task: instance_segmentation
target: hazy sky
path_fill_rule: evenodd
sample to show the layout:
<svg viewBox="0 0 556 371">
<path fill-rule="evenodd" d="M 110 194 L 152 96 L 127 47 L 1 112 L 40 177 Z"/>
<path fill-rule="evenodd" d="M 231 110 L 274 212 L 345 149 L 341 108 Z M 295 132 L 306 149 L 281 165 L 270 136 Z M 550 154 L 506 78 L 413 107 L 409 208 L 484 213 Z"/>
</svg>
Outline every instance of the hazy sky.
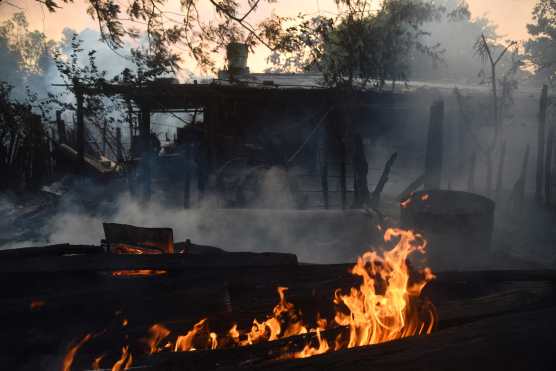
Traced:
<svg viewBox="0 0 556 371">
<path fill-rule="evenodd" d="M 15 6 L 24 10 L 32 27 L 45 32 L 49 38 L 56 39 L 61 38 L 61 32 L 66 26 L 79 31 L 86 27 L 97 29 L 97 24 L 85 12 L 85 0 L 74 0 L 74 4 L 64 5 L 64 8 L 53 14 L 49 13 L 35 0 L 12 0 L 7 2 L 3 1 L 0 6 L 0 19 L 5 19 L 18 10 Z M 522 40 L 527 38 L 526 24 L 531 21 L 531 12 L 536 0 L 468 0 L 473 17 L 485 15 L 494 23 L 498 25 L 498 32 L 508 38 Z M 264 17 L 274 12 L 281 15 L 295 15 L 300 12 L 307 14 L 318 14 L 319 10 L 324 14 L 335 11 L 334 0 L 279 0 L 276 4 L 265 4 L 254 16 L 254 20 Z M 250 65 L 258 70 L 265 57 L 255 56 L 250 59 Z M 169 0 L 171 10 L 179 11 L 179 0 Z M 200 5 L 209 2 L 204 0 L 199 0 Z M 207 10 L 209 17 L 212 10 Z"/>
</svg>

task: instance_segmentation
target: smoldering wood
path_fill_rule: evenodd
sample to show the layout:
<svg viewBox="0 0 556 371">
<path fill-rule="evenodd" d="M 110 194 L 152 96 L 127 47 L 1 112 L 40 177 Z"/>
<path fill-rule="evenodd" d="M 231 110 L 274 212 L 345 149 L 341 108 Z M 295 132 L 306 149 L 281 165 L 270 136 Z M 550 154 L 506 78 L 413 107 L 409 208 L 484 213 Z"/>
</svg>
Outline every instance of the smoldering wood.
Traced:
<svg viewBox="0 0 556 371">
<path fill-rule="evenodd" d="M 551 205 L 554 200 L 552 189 L 554 181 L 553 172 L 554 145 L 554 143 L 556 140 L 556 124 L 553 123 L 549 130 L 549 134 L 547 140 L 546 152 L 545 167 L 545 190 L 546 204 Z"/>
<path fill-rule="evenodd" d="M 23 259 L 16 264 L 6 261 L 0 262 L 0 272 L 44 272 L 74 272 L 132 270 L 140 270 L 144 269 L 173 271 L 196 267 L 235 267 L 258 266 L 297 265 L 297 258 L 294 254 L 278 253 L 232 253 L 199 255 L 177 254 L 138 255 L 108 254 L 56 256 L 58 257 L 47 256 L 36 258 Z"/>
<path fill-rule="evenodd" d="M 502 200 L 503 186 L 504 188 L 503 181 L 504 167 L 505 163 L 506 151 L 506 141 L 504 141 L 501 148 L 499 163 L 497 174 L 496 193 L 496 198 L 498 201 Z"/>
<path fill-rule="evenodd" d="M 371 207 L 376 208 L 378 207 L 380 201 L 380 197 L 383 190 L 389 178 L 392 166 L 393 166 L 398 155 L 397 152 L 394 152 L 386 163 L 380 178 L 372 194 L 371 199 Z"/>
<path fill-rule="evenodd" d="M 412 182 L 398 195 L 397 200 L 400 201 L 406 200 L 410 195 L 421 187 L 424 183 L 426 175 L 424 174 L 423 174 L 418 177 Z"/>
<path fill-rule="evenodd" d="M 173 230 L 170 228 L 139 227 L 130 225 L 114 223 L 103 223 L 103 228 L 105 235 L 106 242 L 110 245 L 126 244 L 129 245 L 134 246 L 139 249 L 154 249 L 158 250 L 162 253 L 174 254 L 174 245 Z"/>
<path fill-rule="evenodd" d="M 443 155 L 443 131 L 444 109 L 444 102 L 440 100 L 433 103 L 430 109 L 430 118 L 427 137 L 425 160 L 425 179 L 424 183 L 425 189 L 440 189 L 442 177 Z"/>
<path fill-rule="evenodd" d="M 535 194 L 535 200 L 540 204 L 543 200 L 543 185 L 545 152 L 546 134 L 546 121 L 548 102 L 548 86 L 544 83 L 541 94 L 538 118 L 538 128 L 536 173 Z"/>
<path fill-rule="evenodd" d="M 14 259 L 29 258 L 55 256 L 89 254 L 98 254 L 107 252 L 100 246 L 86 245 L 72 245 L 65 243 L 67 244 L 60 244 L 23 248 L 0 250 L 0 259 Z"/>
<path fill-rule="evenodd" d="M 444 299 L 439 302 L 438 309 L 440 321 L 436 334 L 453 329 L 459 329 L 470 324 L 478 323 L 492 317 L 501 318 L 509 313 L 531 313 L 551 307 L 554 303 L 554 298 L 552 294 L 553 284 L 546 282 L 537 284 L 531 283 L 517 285 L 512 283 L 496 293 L 469 298 L 464 301 L 458 300 L 452 301 Z M 196 369 L 234 369 L 239 366 L 244 367 L 258 367 L 265 364 L 274 364 L 276 356 L 289 352 L 299 351 L 315 334 L 313 333 L 270 342 L 262 343 L 247 347 L 182 353 L 162 352 L 146 358 L 137 358 L 136 364 L 151 369 L 157 370 L 190 369 L 194 364 Z M 271 308 L 263 306 L 246 315 L 235 311 L 222 315 L 216 314 L 208 319 L 212 324 L 220 322 L 224 319 L 226 324 L 233 319 L 237 320 L 241 323 L 249 323 L 252 317 L 263 318 Z M 345 331 L 345 328 L 339 327 L 334 329 L 322 332 L 321 335 L 332 343 L 339 333 Z M 288 300 L 297 304 L 300 297 L 310 297 L 313 290 L 308 288 L 297 293 Z M 240 297 L 235 298 L 232 292 L 232 308 L 241 301 Z M 288 367 L 291 361 L 277 361 L 283 367 Z M 386 345 L 381 344 L 363 349 L 377 349 Z M 332 290 L 327 290 L 325 297 L 332 294 Z M 268 300 L 272 301 L 271 293 L 267 292 Z M 299 365 L 300 361 L 295 361 L 291 364 Z M 344 359 L 347 351 L 342 351 Z M 204 303 L 204 299 L 200 298 L 200 303 Z M 402 341 L 412 341 L 410 338 Z M 430 289 L 434 289 L 433 282 Z M 314 360 L 321 358 L 317 356 Z"/>
</svg>

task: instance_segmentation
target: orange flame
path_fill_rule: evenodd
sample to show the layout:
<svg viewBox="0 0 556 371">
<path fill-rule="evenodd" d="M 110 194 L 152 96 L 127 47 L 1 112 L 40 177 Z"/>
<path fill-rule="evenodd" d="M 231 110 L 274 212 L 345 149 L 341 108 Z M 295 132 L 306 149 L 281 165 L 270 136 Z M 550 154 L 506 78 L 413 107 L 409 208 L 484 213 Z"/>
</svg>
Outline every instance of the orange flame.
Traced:
<svg viewBox="0 0 556 371">
<path fill-rule="evenodd" d="M 159 343 L 169 335 L 170 331 L 166 328 L 160 324 L 155 324 L 149 328 L 150 338 L 146 340 L 149 347 L 149 355 L 160 351 L 160 348 L 158 347 Z"/>
<path fill-rule="evenodd" d="M 120 359 L 113 365 L 112 370 L 113 371 L 117 371 L 126 370 L 130 368 L 132 364 L 132 356 L 127 346 L 122 347 L 122 354 Z"/>
<path fill-rule="evenodd" d="M 46 305 L 46 301 L 38 299 L 36 300 L 32 300 L 32 302 L 30 304 L 30 308 L 32 311 L 37 310 L 45 306 Z"/>
<path fill-rule="evenodd" d="M 427 318 L 423 319 L 419 317 L 417 302 L 424 286 L 434 277 L 429 269 L 423 271 L 424 278 L 414 283 L 410 283 L 410 274 L 407 264 L 408 255 L 416 251 L 425 252 L 426 242 L 416 233 L 399 229 L 388 229 L 385 234 L 385 241 L 389 241 L 396 237 L 399 241 L 394 248 L 380 256 L 374 252 L 368 252 L 358 259 L 357 264 L 352 268 L 352 273 L 362 278 L 364 282 L 357 288 L 352 288 L 348 294 L 342 294 L 338 289 L 335 296 L 335 303 L 348 309 L 348 313 L 338 310 L 334 319 L 338 324 L 349 327 L 350 333 L 347 348 L 380 343 L 415 335 L 431 332 L 435 322 L 435 311 L 429 307 Z"/>
<path fill-rule="evenodd" d="M 178 336 L 174 344 L 170 342 L 160 348 L 159 343 L 170 336 L 170 330 L 159 324 L 152 325 L 149 330 L 150 336 L 147 340 L 150 355 L 168 348 L 175 352 L 194 351 L 198 349 L 218 349 L 230 346 L 245 346 L 310 333 L 304 349 L 280 357 L 305 358 L 341 349 L 377 344 L 416 335 L 431 334 L 437 320 L 435 308 L 432 304 L 421 299 L 422 289 L 435 277 L 429 267 L 418 271 L 411 270 L 408 264 L 408 257 L 415 252 L 425 254 L 427 243 L 422 236 L 412 231 L 390 228 L 385 231 L 384 238 L 385 242 L 393 244 L 393 248 L 381 254 L 371 251 L 361 255 L 351 270 L 352 274 L 361 278 L 361 284 L 357 287 L 352 287 L 347 293 L 337 288 L 332 302 L 337 306 L 333 320 L 327 320 L 318 314 L 316 320 L 317 327 L 308 329 L 303 320 L 300 311 L 291 303 L 286 300 L 287 287 L 277 287 L 279 301 L 265 320 L 261 321 L 254 319 L 250 329 L 242 331 L 235 323 L 226 334 L 221 335 L 209 331 L 207 318 L 200 320 L 184 335 Z M 114 365 L 113 370 L 120 370 L 131 365 L 131 355 L 125 346 L 119 361 Z M 322 332 L 340 326 L 346 329 L 336 337 L 333 347 L 326 338 L 328 334 Z M 87 338 L 65 355 L 71 361 L 77 350 Z"/>
<path fill-rule="evenodd" d="M 96 357 L 92 363 L 91 368 L 93 370 L 99 370 L 101 369 L 100 364 L 102 360 L 104 357 L 104 355 L 99 355 L 101 356 Z"/>
<path fill-rule="evenodd" d="M 421 200 L 423 201 L 427 201 L 430 197 L 430 196 L 429 194 L 425 194 L 421 196 Z"/>
<path fill-rule="evenodd" d="M 124 270 L 114 271 L 112 272 L 112 276 L 117 277 L 124 276 L 128 277 L 147 276 L 162 275 L 167 274 L 167 271 L 163 270 L 140 269 L 139 269 L 135 270 Z"/>
<path fill-rule="evenodd" d="M 92 334 L 87 334 L 86 336 L 81 339 L 78 343 L 71 346 L 65 356 L 63 360 L 63 364 L 62 369 L 64 371 L 70 371 L 73 363 L 76 352 L 88 341 L 92 338 Z"/>
</svg>

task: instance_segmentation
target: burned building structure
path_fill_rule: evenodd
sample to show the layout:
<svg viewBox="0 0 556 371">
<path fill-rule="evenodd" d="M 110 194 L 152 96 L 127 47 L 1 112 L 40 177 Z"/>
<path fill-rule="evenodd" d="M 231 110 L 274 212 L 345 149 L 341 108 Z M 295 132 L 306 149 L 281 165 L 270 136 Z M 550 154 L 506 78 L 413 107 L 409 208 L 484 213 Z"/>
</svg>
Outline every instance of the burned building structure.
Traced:
<svg viewBox="0 0 556 371">
<path fill-rule="evenodd" d="M 408 84 L 393 91 L 372 89 L 342 89 L 322 86 L 320 74 L 248 73 L 246 49 L 240 44 L 228 48 L 228 65 L 215 80 L 180 84 L 175 79 L 165 78 L 138 85 L 100 83 L 93 87 L 80 87 L 78 95 L 90 94 L 120 97 L 129 103 L 127 115 L 130 126 L 130 159 L 126 162 L 129 182 L 138 196 L 148 200 L 155 188 L 167 193 L 175 205 L 180 197 L 185 208 L 199 205 L 209 194 L 218 207 L 276 207 L 257 198 L 266 173 L 273 171 L 278 183 L 272 191 L 285 195 L 287 208 L 355 208 L 376 203 L 387 181 L 397 195 L 424 185 L 428 188 L 450 187 L 456 183 L 467 185 L 468 190 L 492 196 L 495 188 L 492 168 L 489 175 L 474 165 L 482 137 L 488 137 L 489 90 L 481 87 L 459 88 L 472 102 L 465 108 L 451 86 L 428 84 Z M 152 115 L 162 113 L 174 116 L 186 112 L 188 119 L 179 118 L 184 127 L 178 127 L 172 144 L 160 152 L 160 143 L 152 133 Z M 516 123 L 501 141 L 512 141 L 512 137 L 530 137 L 535 142 L 535 130 L 519 127 L 518 120 L 531 120 L 534 124 L 537 111 L 529 109 L 513 118 Z M 535 107 L 533 95 L 523 91 L 516 101 L 527 101 L 524 107 Z M 521 163 L 522 148 L 507 154 L 515 159 L 505 163 Z M 77 106 L 77 135 L 84 121 Z M 512 179 L 520 177 L 523 169 L 512 169 Z M 487 186 L 476 185 L 490 176 Z M 548 188 L 552 188 L 550 177 L 546 177 Z M 484 115 L 470 117 L 476 111 Z M 505 169 L 496 169 L 502 175 Z M 502 153 L 489 154 L 502 157 Z"/>
</svg>

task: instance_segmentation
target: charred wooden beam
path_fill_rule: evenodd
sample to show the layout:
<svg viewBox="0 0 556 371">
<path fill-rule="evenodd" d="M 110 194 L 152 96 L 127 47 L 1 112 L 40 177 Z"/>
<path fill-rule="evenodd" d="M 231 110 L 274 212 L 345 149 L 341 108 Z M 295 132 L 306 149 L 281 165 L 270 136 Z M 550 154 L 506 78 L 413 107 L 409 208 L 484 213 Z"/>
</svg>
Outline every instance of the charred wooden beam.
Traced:
<svg viewBox="0 0 556 371">
<path fill-rule="evenodd" d="M 388 180 L 391 169 L 397 157 L 397 152 L 392 155 L 386 163 L 383 171 L 379 181 L 376 186 L 372 194 L 371 201 L 371 207 L 377 208 L 380 201 L 380 196 Z"/>
<path fill-rule="evenodd" d="M 101 246 L 81 245 L 59 244 L 53 245 L 12 249 L 4 250 L 0 250 L 0 259 L 14 259 L 33 258 L 40 257 L 57 256 L 81 254 L 98 254 L 105 253 L 105 251 Z"/>
<path fill-rule="evenodd" d="M 141 255 L 106 254 L 82 255 L 20 259 L 17 263 L 5 261 L 0 262 L 0 272 L 60 272 L 95 271 L 136 270 L 140 269 L 163 270 L 182 270 L 190 268 L 263 266 L 297 265 L 297 258 L 294 254 L 271 253 L 225 253 L 223 254 L 196 255 L 178 254 Z"/>
</svg>

